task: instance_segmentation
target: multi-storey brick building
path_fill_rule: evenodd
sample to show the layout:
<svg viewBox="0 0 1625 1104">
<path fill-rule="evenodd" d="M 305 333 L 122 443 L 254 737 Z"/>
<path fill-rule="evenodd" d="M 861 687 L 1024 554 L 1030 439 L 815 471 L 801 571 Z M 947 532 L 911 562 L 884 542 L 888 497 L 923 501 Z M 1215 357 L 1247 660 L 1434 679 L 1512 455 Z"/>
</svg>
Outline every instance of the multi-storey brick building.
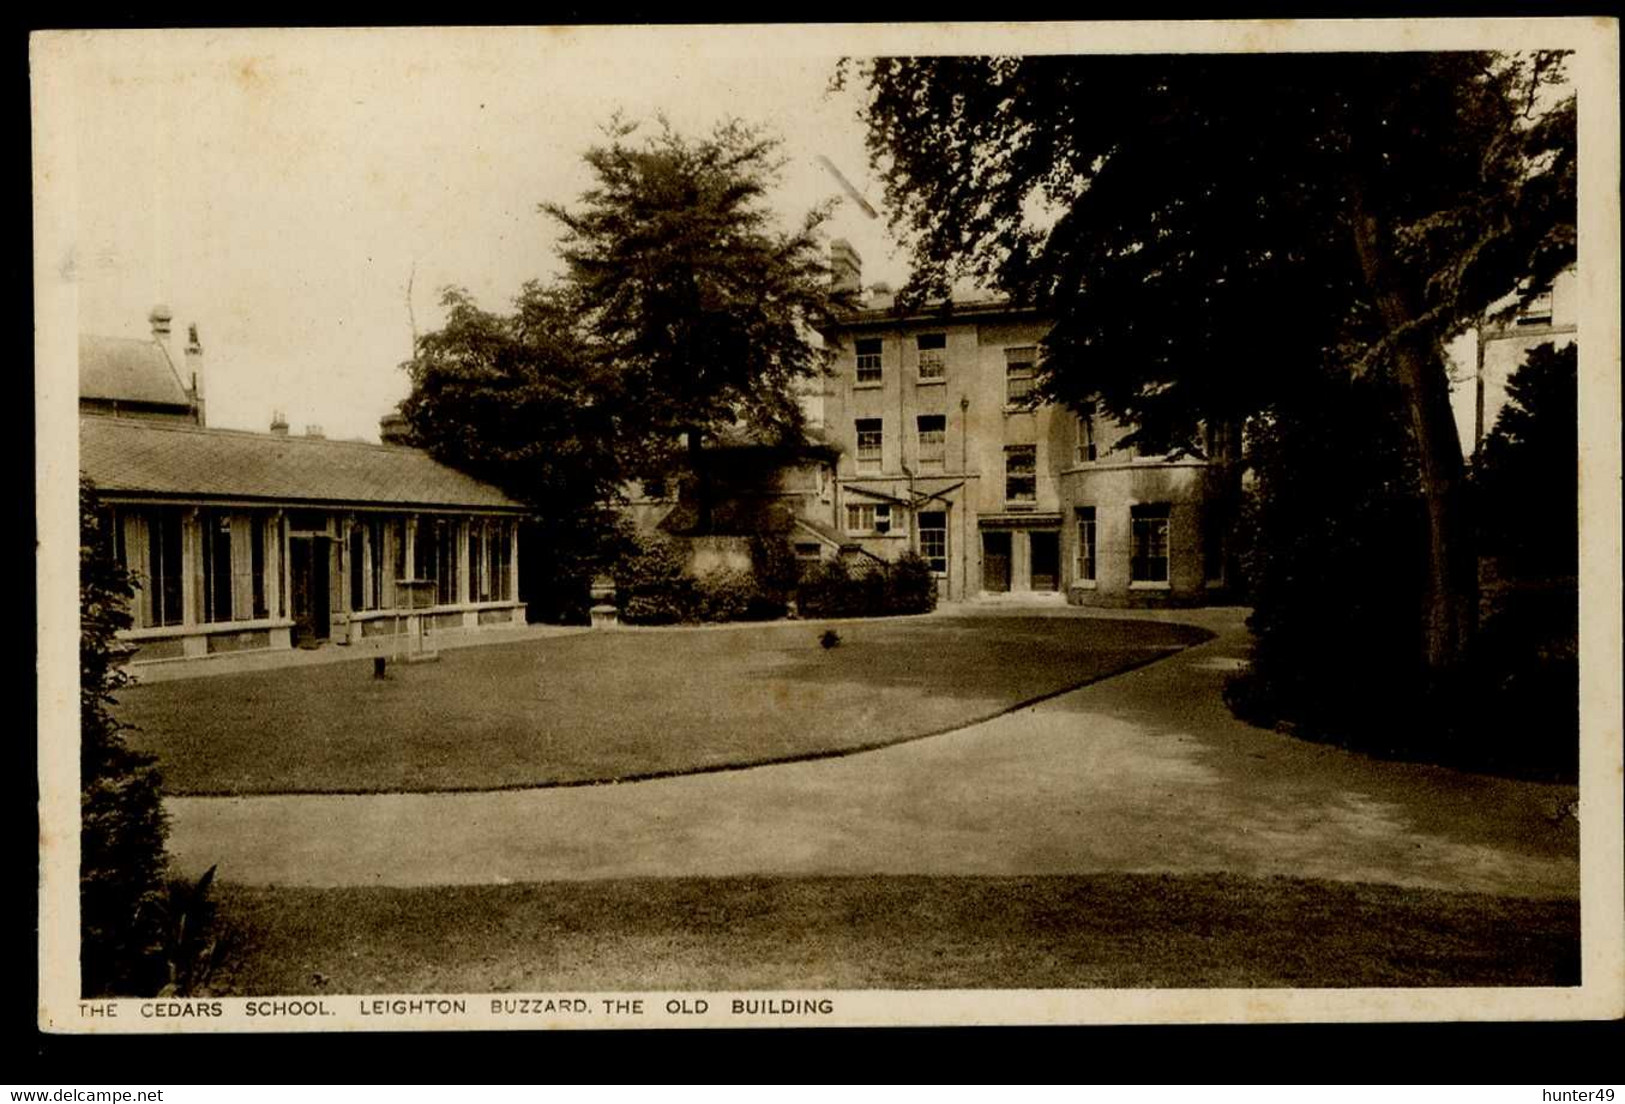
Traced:
<svg viewBox="0 0 1625 1104">
<path fill-rule="evenodd" d="M 879 286 L 823 338 L 834 348 L 833 376 L 824 396 L 825 433 L 842 448 L 836 474 L 837 524 L 868 551 L 887 559 L 913 549 L 930 561 L 943 597 L 952 600 L 1008 592 L 1051 592 L 1076 604 L 1114 606 L 1201 603 L 1224 584 L 1224 524 L 1231 499 L 1222 462 L 1230 446 L 1223 434 L 1211 434 L 1206 458 L 1140 456 L 1118 444 L 1129 431 L 1102 417 L 1086 417 L 1029 399 L 1049 322 L 999 298 L 960 299 L 914 311 L 898 310 L 887 290 Z M 860 260 L 849 244 L 837 241 L 832 250 L 837 282 L 860 295 Z"/>
</svg>

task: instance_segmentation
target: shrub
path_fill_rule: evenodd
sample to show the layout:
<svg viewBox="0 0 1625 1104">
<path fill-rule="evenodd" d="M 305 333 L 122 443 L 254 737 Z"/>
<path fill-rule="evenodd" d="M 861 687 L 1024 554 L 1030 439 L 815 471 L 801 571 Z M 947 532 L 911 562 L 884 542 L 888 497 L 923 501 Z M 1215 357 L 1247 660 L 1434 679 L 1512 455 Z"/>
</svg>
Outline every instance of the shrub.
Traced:
<svg viewBox="0 0 1625 1104">
<path fill-rule="evenodd" d="M 708 622 L 719 622 L 746 619 L 758 597 L 758 590 L 754 573 L 748 568 L 715 570 L 697 578 L 692 582 L 693 605 L 690 615 L 693 620 Z"/>
<path fill-rule="evenodd" d="M 933 610 L 936 604 L 936 584 L 928 563 L 922 556 L 912 551 L 904 554 L 888 572 L 889 590 L 888 603 L 891 611 L 897 613 L 924 613 Z"/>
<path fill-rule="evenodd" d="M 791 543 L 780 535 L 757 535 L 751 539 L 751 555 L 756 584 L 756 590 L 746 616 L 753 620 L 773 619 L 784 616 L 791 595 L 794 591 L 798 581 L 800 566 Z"/>
<path fill-rule="evenodd" d="M 80 482 L 81 717 L 81 991 L 86 996 L 153 996 L 167 980 L 163 915 L 167 899 L 165 841 L 167 825 L 161 804 L 160 777 L 153 758 L 127 747 L 121 725 L 110 712 L 117 691 L 130 682 L 123 666 L 130 652 L 115 635 L 131 623 L 127 605 L 133 593 L 132 580 L 112 556 L 108 515 L 99 508 L 92 484 Z"/>
<path fill-rule="evenodd" d="M 619 559 L 613 573 L 617 589 L 616 599 L 621 619 L 630 624 L 669 624 L 693 619 L 696 605 L 695 582 L 687 573 L 687 550 L 679 542 L 656 536 L 644 536 L 635 540 L 628 551 Z"/>
<path fill-rule="evenodd" d="M 925 559 L 908 552 L 893 564 L 862 559 L 855 568 L 840 559 L 809 566 L 803 576 L 797 592 L 799 610 L 804 617 L 860 617 L 929 612 L 936 607 L 935 583 Z"/>
</svg>

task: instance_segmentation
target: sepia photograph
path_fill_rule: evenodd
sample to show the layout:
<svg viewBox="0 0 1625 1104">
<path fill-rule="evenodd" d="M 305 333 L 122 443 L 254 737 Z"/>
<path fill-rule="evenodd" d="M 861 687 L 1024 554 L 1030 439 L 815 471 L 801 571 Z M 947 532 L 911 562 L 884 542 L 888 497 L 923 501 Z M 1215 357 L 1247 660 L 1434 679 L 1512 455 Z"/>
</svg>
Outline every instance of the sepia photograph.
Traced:
<svg viewBox="0 0 1625 1104">
<path fill-rule="evenodd" d="M 1618 1018 L 1625 1013 L 1621 766 L 1618 30 L 1611 19 L 39 31 L 32 38 L 42 1030 L 76 1033 Z"/>
</svg>

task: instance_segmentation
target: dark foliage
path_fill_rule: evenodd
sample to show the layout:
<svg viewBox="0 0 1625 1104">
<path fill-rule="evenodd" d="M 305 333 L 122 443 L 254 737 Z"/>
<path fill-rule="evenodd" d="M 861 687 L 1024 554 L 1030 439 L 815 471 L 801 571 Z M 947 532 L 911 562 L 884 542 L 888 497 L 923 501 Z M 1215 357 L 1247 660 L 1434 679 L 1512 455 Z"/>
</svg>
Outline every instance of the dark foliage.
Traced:
<svg viewBox="0 0 1625 1104">
<path fill-rule="evenodd" d="M 688 470 L 703 482 L 708 469 L 702 457 L 705 442 L 741 422 L 765 441 L 798 441 L 803 420 L 794 385 L 824 369 L 825 351 L 808 341 L 809 330 L 830 318 L 834 302 L 817 231 L 828 211 L 815 209 L 792 234 L 778 233 L 765 201 L 779 174 L 778 142 L 739 122 L 724 123 L 699 140 L 681 136 L 662 120 L 659 132 L 638 142 L 636 125 L 619 123 L 610 128 L 610 142 L 585 154 L 596 181 L 574 210 L 552 202 L 541 207 L 567 231 L 562 250 L 588 335 L 614 374 L 624 401 L 620 409 L 622 435 L 648 443 L 651 459 L 687 438 Z M 700 532 L 710 532 L 711 491 L 701 484 L 695 494 Z M 658 474 L 658 463 L 636 474 Z"/>
<path fill-rule="evenodd" d="M 797 592 L 797 604 L 800 615 L 809 618 L 834 617 L 861 617 L 924 613 L 936 608 L 935 580 L 926 561 L 915 553 L 906 553 L 894 562 L 859 561 L 861 566 L 852 567 L 842 560 L 829 561 L 812 566 L 803 574 Z"/>
<path fill-rule="evenodd" d="M 1335 731 L 1355 740 L 1368 731 L 1399 742 L 1408 738 L 1385 718 L 1395 699 L 1421 695 L 1425 676 L 1415 645 L 1423 582 L 1414 549 L 1425 524 L 1416 496 L 1407 435 L 1391 413 L 1397 400 L 1392 387 L 1375 380 L 1325 377 L 1299 392 L 1292 402 L 1250 422 L 1248 436 L 1255 477 L 1243 501 L 1238 560 L 1253 613 L 1249 622 L 1256 639 L 1251 671 L 1231 683 L 1231 705 L 1253 722 L 1271 725 L 1288 720 L 1308 731 Z"/>
<path fill-rule="evenodd" d="M 1390 414 L 1410 432 L 1417 493 L 1427 508 L 1410 557 L 1427 565 L 1418 625 L 1386 646 L 1417 646 L 1423 662 L 1441 677 L 1464 656 L 1473 631 L 1475 574 L 1462 461 L 1450 411 L 1441 343 L 1470 326 L 1522 280 L 1537 288 L 1575 258 L 1575 104 L 1550 95 L 1562 78 L 1562 55 L 1398 52 L 1357 54 L 962 57 L 885 57 L 864 63 L 870 148 L 898 228 L 912 241 L 917 273 L 905 298 L 944 291 L 957 275 L 976 276 L 1053 315 L 1039 394 L 1081 409 L 1095 401 L 1153 448 L 1195 448 L 1200 421 L 1238 421 L 1276 410 L 1302 380 L 1335 365 L 1396 380 L 1403 400 Z M 1321 662 L 1312 648 L 1299 662 Z"/>
<path fill-rule="evenodd" d="M 1572 343 L 1559 350 L 1548 342 L 1531 350 L 1524 365 L 1508 379 L 1508 400 L 1475 461 L 1473 476 L 1481 552 L 1498 560 L 1501 571 L 1519 578 L 1575 578 L 1578 574 L 1578 407 L 1577 346 Z"/>
<path fill-rule="evenodd" d="M 688 572 L 688 549 L 682 541 L 656 536 L 645 536 L 635 542 L 633 546 L 615 565 L 616 601 L 621 620 L 629 624 L 659 625 L 694 620 L 698 601 L 694 579 Z"/>
<path fill-rule="evenodd" d="M 578 305 L 567 291 L 548 290 L 532 282 L 517 297 L 513 314 L 497 315 L 480 310 L 465 291 L 450 288 L 442 298 L 449 312 L 444 328 L 419 338 L 416 358 L 407 365 L 413 388 L 402 408 L 416 442 L 445 463 L 495 484 L 532 508 L 534 515 L 522 539 L 521 588 L 533 620 L 583 621 L 591 577 L 613 556 L 619 538 L 604 505 L 614 501 L 623 472 L 624 450 L 617 448 L 619 393 L 613 373 L 603 367 L 578 331 Z"/>
<path fill-rule="evenodd" d="M 1251 669 L 1231 680 L 1226 694 L 1236 713 L 1251 721 L 1384 757 L 1421 760 L 1526 777 L 1573 779 L 1577 766 L 1578 730 L 1577 601 L 1572 579 L 1502 581 L 1488 589 L 1489 616 L 1463 660 L 1442 677 L 1419 663 L 1406 635 L 1417 632 L 1424 583 L 1412 549 L 1425 524 L 1413 487 L 1409 437 L 1385 412 L 1396 400 L 1389 388 L 1369 378 L 1361 381 L 1328 380 L 1285 410 L 1254 421 L 1249 431 L 1257 477 L 1245 500 L 1239 534 L 1246 540 L 1239 557 L 1254 610 L 1255 645 Z M 1564 524 L 1573 529 L 1576 520 L 1571 504 Z"/>
<path fill-rule="evenodd" d="M 163 915 L 167 899 L 164 846 L 167 826 L 161 803 L 160 776 L 153 758 L 130 749 L 110 708 L 130 678 L 123 667 L 130 651 L 115 635 L 130 625 L 129 602 L 133 594 L 132 581 L 113 556 L 108 515 L 99 507 L 94 486 L 80 481 L 81 854 L 81 992 L 86 996 L 152 996 L 167 982 Z"/>
</svg>

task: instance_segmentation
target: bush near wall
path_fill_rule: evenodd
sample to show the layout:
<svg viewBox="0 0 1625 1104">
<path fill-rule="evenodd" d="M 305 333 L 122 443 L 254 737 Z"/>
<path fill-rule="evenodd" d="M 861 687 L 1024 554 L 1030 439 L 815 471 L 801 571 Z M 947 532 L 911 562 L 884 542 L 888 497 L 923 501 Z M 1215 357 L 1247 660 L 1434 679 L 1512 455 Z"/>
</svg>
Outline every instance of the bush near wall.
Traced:
<svg viewBox="0 0 1625 1104">
<path fill-rule="evenodd" d="M 645 536 L 637 539 L 631 548 L 619 559 L 613 572 L 619 616 L 625 623 L 658 625 L 693 620 L 698 601 L 694 578 L 687 574 L 688 549 L 679 542 L 665 538 Z"/>
<path fill-rule="evenodd" d="M 751 568 L 719 568 L 697 576 L 690 572 L 691 551 L 685 541 L 657 536 L 644 536 L 620 561 L 614 573 L 620 617 L 625 623 L 648 625 L 746 620 L 771 620 L 785 616 L 794 576 L 794 554 L 785 542 L 769 535 L 751 539 Z"/>
<path fill-rule="evenodd" d="M 927 562 L 916 554 L 906 554 L 894 563 L 869 562 L 855 570 L 839 560 L 816 565 L 803 574 L 788 542 L 777 536 L 762 535 L 751 539 L 751 568 L 723 568 L 695 576 L 689 571 L 690 553 L 684 541 L 663 537 L 643 537 L 620 561 L 614 573 L 620 617 L 626 624 L 647 625 L 773 620 L 784 616 L 793 596 L 802 617 L 857 617 L 924 613 L 936 608 L 936 587 Z"/>
<path fill-rule="evenodd" d="M 825 562 L 808 568 L 797 589 L 798 610 L 804 618 L 858 617 L 926 613 L 935 608 L 936 600 L 935 582 L 926 560 L 914 553 L 906 553 L 892 564 L 867 561 L 855 568 L 840 560 Z"/>
</svg>

